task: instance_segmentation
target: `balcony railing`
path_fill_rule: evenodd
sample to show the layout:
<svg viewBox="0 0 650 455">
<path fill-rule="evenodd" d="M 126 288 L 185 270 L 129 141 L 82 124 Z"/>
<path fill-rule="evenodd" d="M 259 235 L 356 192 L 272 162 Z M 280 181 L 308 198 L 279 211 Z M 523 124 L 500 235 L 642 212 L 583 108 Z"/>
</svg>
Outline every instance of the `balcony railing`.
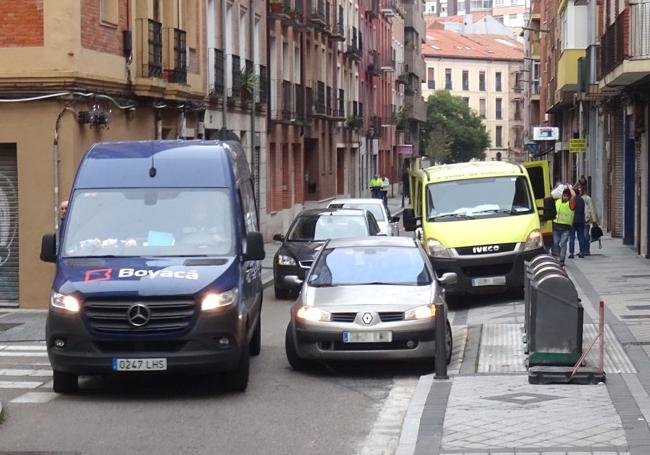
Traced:
<svg viewBox="0 0 650 455">
<path fill-rule="evenodd" d="M 299 84 L 294 84 L 294 95 L 295 113 L 294 117 L 296 121 L 300 122 L 304 122 L 305 116 L 305 91 L 303 86 Z"/>
<path fill-rule="evenodd" d="M 256 72 L 258 80 L 258 94 L 259 94 L 256 98 L 256 102 L 263 104 L 268 104 L 268 91 L 269 89 L 268 84 L 268 80 L 267 67 L 264 65 L 257 65 L 257 70 Z"/>
<path fill-rule="evenodd" d="M 230 81 L 231 83 L 227 94 L 228 98 L 233 99 L 240 99 L 241 95 L 241 61 L 239 56 L 235 55 L 228 55 L 228 61 L 230 69 Z"/>
<path fill-rule="evenodd" d="M 186 32 L 182 30 L 174 28 L 166 29 L 166 31 L 168 38 L 168 45 L 171 49 L 172 53 L 169 59 L 169 68 L 165 68 L 165 77 L 170 82 L 181 84 L 187 84 L 187 57 L 186 36 Z"/>
<path fill-rule="evenodd" d="M 380 12 L 380 0 L 366 0 L 366 14 L 371 17 L 378 17 Z"/>
<path fill-rule="evenodd" d="M 384 16 L 388 17 L 392 17 L 396 15 L 398 10 L 398 4 L 397 0 L 381 0 L 380 11 Z"/>
<path fill-rule="evenodd" d="M 630 13 L 630 57 L 650 57 L 650 3 L 637 3 L 629 5 Z"/>
<path fill-rule="evenodd" d="M 328 86 L 327 85 L 326 92 L 326 109 L 325 111 L 327 116 L 331 116 L 332 115 L 333 107 L 333 91 L 332 87 Z"/>
<path fill-rule="evenodd" d="M 141 22 L 142 33 L 146 33 L 146 40 L 143 47 L 146 51 L 142 57 L 142 77 L 163 78 L 162 50 L 163 46 L 162 31 L 162 23 L 149 19 Z"/>
<path fill-rule="evenodd" d="M 361 60 L 362 54 L 360 38 L 361 34 L 357 31 L 356 27 L 350 27 L 349 32 L 349 39 L 347 44 L 346 53 L 348 55 L 357 61 Z"/>
<path fill-rule="evenodd" d="M 370 57 L 367 70 L 370 75 L 374 75 L 376 76 L 381 74 L 382 72 L 379 54 L 377 52 L 373 52 L 370 56 Z"/>
<path fill-rule="evenodd" d="M 271 85 L 271 119 L 275 121 L 286 122 L 290 122 L 294 109 L 293 92 L 291 82 L 281 79 L 273 79 Z"/>
<path fill-rule="evenodd" d="M 325 83 L 321 81 L 316 81 L 312 87 L 312 95 L 313 113 L 320 115 L 326 115 Z"/>
<path fill-rule="evenodd" d="M 309 0 L 310 8 L 310 13 L 309 17 L 312 23 L 322 28 L 326 28 L 329 23 L 329 3 L 324 0 Z"/>
<path fill-rule="evenodd" d="M 617 18 L 615 22 L 608 27 L 601 39 L 601 61 L 599 74 L 601 78 L 609 73 L 622 63 L 625 58 L 627 53 L 625 47 L 625 30 L 629 20 L 628 10 L 626 8 Z"/>
</svg>

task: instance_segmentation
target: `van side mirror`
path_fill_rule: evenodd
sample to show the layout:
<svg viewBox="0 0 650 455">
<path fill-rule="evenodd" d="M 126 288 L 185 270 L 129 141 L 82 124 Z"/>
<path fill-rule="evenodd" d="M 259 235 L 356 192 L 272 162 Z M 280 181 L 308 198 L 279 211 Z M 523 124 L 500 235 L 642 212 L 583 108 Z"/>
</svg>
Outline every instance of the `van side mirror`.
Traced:
<svg viewBox="0 0 650 455">
<path fill-rule="evenodd" d="M 56 233 L 44 234 L 42 238 L 40 258 L 41 261 L 55 263 L 57 259 L 56 242 Z"/>
<path fill-rule="evenodd" d="M 403 210 L 403 226 L 406 231 L 414 231 L 417 227 L 418 218 L 415 215 L 414 209 L 408 208 Z"/>
<path fill-rule="evenodd" d="M 285 239 L 284 235 L 280 234 L 275 234 L 273 237 L 273 239 L 274 241 L 283 242 Z"/>
<path fill-rule="evenodd" d="M 544 204 L 540 218 L 541 221 L 545 221 L 554 220 L 557 215 L 555 201 L 552 197 L 545 197 L 544 200 Z"/>
<path fill-rule="evenodd" d="M 262 260 L 265 258 L 264 243 L 263 237 L 261 233 L 257 232 L 249 232 L 246 236 L 246 250 L 243 256 L 243 261 L 251 261 Z"/>
<path fill-rule="evenodd" d="M 447 272 L 449 273 L 445 273 L 439 278 L 439 282 L 443 285 L 447 286 L 449 285 L 453 285 L 457 283 L 457 274 L 452 272 Z"/>
</svg>

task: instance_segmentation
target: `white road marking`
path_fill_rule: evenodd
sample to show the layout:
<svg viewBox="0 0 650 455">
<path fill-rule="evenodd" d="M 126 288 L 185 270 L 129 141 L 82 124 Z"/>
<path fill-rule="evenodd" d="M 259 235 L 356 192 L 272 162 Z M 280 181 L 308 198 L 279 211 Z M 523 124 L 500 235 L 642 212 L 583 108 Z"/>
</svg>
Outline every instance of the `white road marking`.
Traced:
<svg viewBox="0 0 650 455">
<path fill-rule="evenodd" d="M 21 377 L 25 376 L 42 377 L 47 377 L 53 375 L 52 370 L 47 370 L 25 369 L 0 369 L 0 376 L 6 376 Z"/>
<path fill-rule="evenodd" d="M 0 351 L 0 357 L 47 357 L 47 352 L 34 352 L 12 351 L 8 351 L 4 350 L 6 351 Z"/>
<path fill-rule="evenodd" d="M 44 344 L 40 345 L 0 345 L 0 350 L 11 351 L 46 351 L 48 347 Z"/>
<path fill-rule="evenodd" d="M 58 394 L 51 392 L 28 392 L 24 394 L 17 397 L 10 401 L 10 403 L 28 403 L 32 404 L 36 403 L 40 404 L 42 403 L 46 403 L 58 397 Z"/>
<path fill-rule="evenodd" d="M 43 382 L 29 381 L 0 381 L 0 389 L 34 389 L 40 386 Z"/>
</svg>

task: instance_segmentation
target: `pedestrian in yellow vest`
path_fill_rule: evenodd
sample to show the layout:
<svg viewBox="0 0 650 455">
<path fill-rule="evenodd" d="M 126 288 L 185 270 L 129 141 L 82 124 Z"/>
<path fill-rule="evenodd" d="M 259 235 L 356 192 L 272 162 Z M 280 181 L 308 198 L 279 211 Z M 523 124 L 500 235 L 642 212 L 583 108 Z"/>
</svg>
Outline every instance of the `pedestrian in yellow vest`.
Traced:
<svg viewBox="0 0 650 455">
<path fill-rule="evenodd" d="M 370 178 L 369 187 L 371 191 L 371 197 L 374 198 L 383 199 L 382 194 L 381 196 L 381 191 L 383 187 L 383 179 L 380 178 L 378 174 L 375 174 L 373 178 L 371 180 Z"/>
<path fill-rule="evenodd" d="M 571 186 L 564 189 L 560 198 L 555 201 L 557 215 L 553 223 L 553 255 L 560 258 L 561 265 L 564 265 L 567 249 L 567 245 L 573 225 L 575 209 L 575 192 Z"/>
</svg>

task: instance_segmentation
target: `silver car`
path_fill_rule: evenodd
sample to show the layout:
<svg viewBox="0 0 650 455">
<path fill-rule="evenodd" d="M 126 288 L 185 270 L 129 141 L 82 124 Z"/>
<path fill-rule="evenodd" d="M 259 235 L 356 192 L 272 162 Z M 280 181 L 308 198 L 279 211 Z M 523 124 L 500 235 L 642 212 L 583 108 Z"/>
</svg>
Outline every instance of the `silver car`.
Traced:
<svg viewBox="0 0 650 455">
<path fill-rule="evenodd" d="M 370 211 L 375 218 L 380 228 L 381 233 L 388 236 L 395 236 L 399 235 L 399 217 L 395 216 L 391 216 L 390 212 L 384 204 L 383 200 L 374 198 L 343 198 L 333 200 L 328 204 L 328 208 L 364 209 Z"/>
<path fill-rule="evenodd" d="M 435 333 L 436 303 L 446 305 L 441 284 L 450 284 L 456 279 L 455 274 L 449 273 L 437 279 L 423 250 L 413 239 L 397 237 L 373 237 L 369 238 L 329 240 L 316 258 L 303 286 L 300 297 L 291 309 L 291 320 L 286 330 L 285 346 L 289 363 L 295 369 L 304 369 L 312 360 L 393 359 L 433 359 L 435 352 Z M 449 362 L 452 344 L 451 331 L 447 320 L 447 349 Z"/>
</svg>

